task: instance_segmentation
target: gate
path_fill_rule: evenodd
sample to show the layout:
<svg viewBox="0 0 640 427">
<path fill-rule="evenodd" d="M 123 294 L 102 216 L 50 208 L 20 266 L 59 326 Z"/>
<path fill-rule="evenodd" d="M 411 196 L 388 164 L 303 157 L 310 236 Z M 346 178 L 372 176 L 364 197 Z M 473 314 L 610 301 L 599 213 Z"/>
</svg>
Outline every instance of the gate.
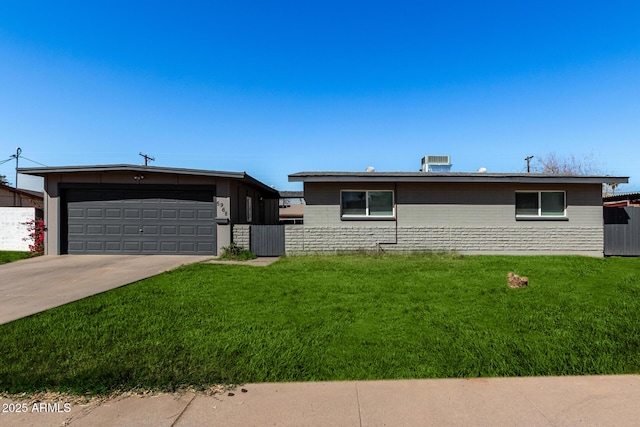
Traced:
<svg viewBox="0 0 640 427">
<path fill-rule="evenodd" d="M 640 256 L 640 207 L 604 207 L 604 233 L 605 243 L 604 252 L 605 256 Z"/>
<path fill-rule="evenodd" d="M 279 256 L 285 253 L 285 225 L 250 225 L 250 249 L 258 256 Z"/>
</svg>

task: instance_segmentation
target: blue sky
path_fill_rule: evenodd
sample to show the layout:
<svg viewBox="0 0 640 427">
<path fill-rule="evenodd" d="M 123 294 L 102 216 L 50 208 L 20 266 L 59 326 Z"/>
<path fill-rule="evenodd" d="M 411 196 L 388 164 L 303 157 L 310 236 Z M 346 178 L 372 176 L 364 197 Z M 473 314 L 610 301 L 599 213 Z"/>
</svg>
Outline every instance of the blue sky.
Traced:
<svg viewBox="0 0 640 427">
<path fill-rule="evenodd" d="M 454 171 L 474 171 L 482 166 L 493 172 L 520 172 L 526 170 L 525 156 L 555 153 L 560 156 L 592 157 L 603 173 L 632 177 L 622 191 L 640 191 L 640 1 L 435 2 L 255 1 L 209 1 L 156 2 L 136 1 L 54 2 L 26 1 L 0 4 L 0 162 L 10 157 L 20 145 L 24 157 L 51 166 L 126 163 L 139 164 L 141 151 L 157 158 L 151 165 L 246 172 L 277 189 L 301 189 L 300 184 L 287 182 L 287 174 L 313 170 L 360 171 L 371 165 L 380 171 L 417 171 L 424 154 L 451 154 Z M 14 161 L 0 165 L 0 172 L 14 182 Z M 22 158 L 20 166 L 38 166 Z"/>
</svg>

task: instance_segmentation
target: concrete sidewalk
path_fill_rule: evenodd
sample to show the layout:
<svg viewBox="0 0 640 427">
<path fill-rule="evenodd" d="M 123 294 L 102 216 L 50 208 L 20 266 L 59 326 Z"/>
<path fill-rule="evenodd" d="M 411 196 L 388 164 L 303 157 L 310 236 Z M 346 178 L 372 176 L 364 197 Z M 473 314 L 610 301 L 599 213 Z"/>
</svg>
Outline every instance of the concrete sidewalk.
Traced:
<svg viewBox="0 0 640 427">
<path fill-rule="evenodd" d="M 174 269 L 182 265 L 209 260 L 212 256 L 170 255 L 64 255 L 60 256 L 42 256 L 0 265 L 0 325 L 23 317 L 128 284 Z"/>
<path fill-rule="evenodd" d="M 159 426 L 176 427 L 201 426 L 425 426 L 637 426 L 640 419 L 640 375 L 620 376 L 554 377 L 386 381 L 353 381 L 345 382 L 249 384 L 236 388 L 232 397 L 225 393 L 214 397 L 188 393 L 180 395 L 130 396 L 84 405 L 70 404 L 67 413 L 63 402 L 44 411 L 38 411 L 40 403 L 25 402 L 26 412 L 18 413 L 12 411 L 0 413 L 0 426 Z M 0 400 L 3 409 L 15 408 L 19 401 Z"/>
</svg>

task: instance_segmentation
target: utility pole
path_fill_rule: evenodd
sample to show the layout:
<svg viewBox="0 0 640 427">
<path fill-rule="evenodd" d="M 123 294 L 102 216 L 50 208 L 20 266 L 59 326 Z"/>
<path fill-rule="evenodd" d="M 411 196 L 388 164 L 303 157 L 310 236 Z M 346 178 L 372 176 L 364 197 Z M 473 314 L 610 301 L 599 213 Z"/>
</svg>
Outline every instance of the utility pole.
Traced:
<svg viewBox="0 0 640 427">
<path fill-rule="evenodd" d="M 527 173 L 530 173 L 530 162 L 532 158 L 533 160 L 534 156 L 527 156 L 525 159 L 525 160 L 527 163 Z"/>
<path fill-rule="evenodd" d="M 20 147 L 17 147 L 15 155 L 9 156 L 16 159 L 16 163 L 15 182 L 15 187 L 17 190 L 18 186 L 18 176 L 19 158 L 20 156 L 22 151 Z"/>
<path fill-rule="evenodd" d="M 17 147 L 15 155 L 9 156 L 16 159 L 15 183 L 15 189 L 18 189 L 18 178 L 19 158 L 22 151 L 20 147 Z M 14 206 L 18 206 L 17 199 L 18 199 L 17 192 L 14 192 Z"/>
<path fill-rule="evenodd" d="M 141 152 L 138 154 L 143 157 L 145 161 L 144 166 L 148 166 L 148 161 L 155 161 L 155 158 L 147 155 L 148 154 L 144 154 Z"/>
</svg>

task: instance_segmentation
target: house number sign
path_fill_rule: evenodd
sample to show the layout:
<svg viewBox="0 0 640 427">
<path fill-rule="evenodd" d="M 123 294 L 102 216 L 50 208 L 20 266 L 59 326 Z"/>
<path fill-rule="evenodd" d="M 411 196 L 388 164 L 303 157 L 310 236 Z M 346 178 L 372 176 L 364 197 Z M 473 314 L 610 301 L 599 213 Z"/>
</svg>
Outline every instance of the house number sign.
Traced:
<svg viewBox="0 0 640 427">
<path fill-rule="evenodd" d="M 216 207 L 217 205 L 218 212 L 222 213 L 222 216 L 226 218 L 230 217 L 229 216 L 229 215 L 226 208 L 225 203 L 219 200 L 216 201 Z"/>
</svg>

